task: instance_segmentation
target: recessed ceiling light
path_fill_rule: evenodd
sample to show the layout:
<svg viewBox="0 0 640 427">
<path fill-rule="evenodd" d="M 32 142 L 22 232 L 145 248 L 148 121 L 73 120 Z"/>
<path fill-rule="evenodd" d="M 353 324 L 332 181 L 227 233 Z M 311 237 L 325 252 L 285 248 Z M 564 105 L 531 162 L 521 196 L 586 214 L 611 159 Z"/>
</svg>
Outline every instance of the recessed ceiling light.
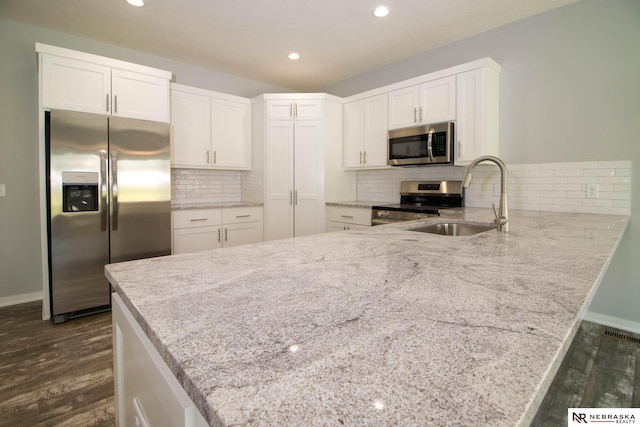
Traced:
<svg viewBox="0 0 640 427">
<path fill-rule="evenodd" d="M 136 7 L 140 7 L 144 6 L 144 1 L 142 0 L 126 0 L 127 3 L 131 5 Z"/>
<path fill-rule="evenodd" d="M 386 17 L 390 12 L 390 10 L 385 6 L 380 6 L 376 8 L 373 13 L 375 17 Z"/>
<path fill-rule="evenodd" d="M 292 60 L 296 60 L 300 58 L 300 55 L 297 53 L 293 52 L 288 55 L 288 58 Z"/>
</svg>

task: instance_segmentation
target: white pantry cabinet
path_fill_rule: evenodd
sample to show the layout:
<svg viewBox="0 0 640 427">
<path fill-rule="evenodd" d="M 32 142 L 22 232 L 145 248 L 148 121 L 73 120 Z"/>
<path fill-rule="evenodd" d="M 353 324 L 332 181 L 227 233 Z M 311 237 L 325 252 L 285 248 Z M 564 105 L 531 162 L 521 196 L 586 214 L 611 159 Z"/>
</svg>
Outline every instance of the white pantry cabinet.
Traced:
<svg viewBox="0 0 640 427">
<path fill-rule="evenodd" d="M 207 209 L 190 209 L 173 211 L 173 243 L 172 254 L 186 253 L 259 242 L 263 241 L 263 213 L 261 207 L 239 207 L 235 208 Z"/>
<path fill-rule="evenodd" d="M 388 98 L 387 93 L 344 104 L 344 167 L 354 169 L 387 168 L 387 138 Z"/>
<path fill-rule="evenodd" d="M 116 427 L 135 426 L 157 426 L 206 427 L 208 424 L 136 321 L 118 294 L 112 293 L 112 309 L 114 368 Z"/>
<path fill-rule="evenodd" d="M 93 55 L 38 43 L 35 48 L 39 54 L 41 107 L 48 109 L 60 109 L 163 122 L 169 122 L 169 88 L 170 72 Z"/>
<path fill-rule="evenodd" d="M 499 128 L 498 112 L 499 94 L 499 73 L 489 66 L 462 73 L 457 75 L 456 129 L 455 134 L 457 143 L 455 151 L 455 165 L 467 165 L 477 157 L 485 155 L 498 155 L 499 140 L 498 136 Z"/>
<path fill-rule="evenodd" d="M 344 206 L 327 206 L 327 232 L 361 229 L 363 229 L 371 227 L 371 208 L 348 207 Z"/>
<path fill-rule="evenodd" d="M 408 127 L 424 124 L 455 120 L 456 84 L 455 75 L 446 77 L 395 90 L 389 93 L 388 128 L 393 129 Z"/>
<path fill-rule="evenodd" d="M 252 138 L 254 162 L 251 173 L 243 177 L 242 192 L 245 199 L 264 203 L 265 240 L 273 240 L 321 233 L 325 232 L 325 200 L 355 200 L 356 172 L 343 170 L 343 120 L 342 99 L 326 94 L 265 94 L 252 99 Z"/>
<path fill-rule="evenodd" d="M 203 168 L 243 170 L 251 169 L 251 107 L 248 99 L 172 83 L 171 88 L 172 148 L 172 167 Z"/>
</svg>

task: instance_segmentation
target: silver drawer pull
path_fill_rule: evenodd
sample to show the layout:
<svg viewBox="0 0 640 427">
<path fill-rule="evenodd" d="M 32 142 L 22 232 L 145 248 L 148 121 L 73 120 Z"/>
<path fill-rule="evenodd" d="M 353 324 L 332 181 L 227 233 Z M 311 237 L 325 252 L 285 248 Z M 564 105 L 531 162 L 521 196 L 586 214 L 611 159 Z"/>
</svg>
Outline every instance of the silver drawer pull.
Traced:
<svg viewBox="0 0 640 427">
<path fill-rule="evenodd" d="M 341 215 L 342 218 L 348 218 L 353 219 L 353 216 L 351 215 Z"/>
<path fill-rule="evenodd" d="M 209 219 L 207 218 L 197 218 L 193 219 L 190 219 L 191 222 L 206 221 Z"/>
<path fill-rule="evenodd" d="M 248 218 L 252 216 L 249 214 L 245 214 L 247 215 L 236 215 L 236 218 Z"/>
</svg>

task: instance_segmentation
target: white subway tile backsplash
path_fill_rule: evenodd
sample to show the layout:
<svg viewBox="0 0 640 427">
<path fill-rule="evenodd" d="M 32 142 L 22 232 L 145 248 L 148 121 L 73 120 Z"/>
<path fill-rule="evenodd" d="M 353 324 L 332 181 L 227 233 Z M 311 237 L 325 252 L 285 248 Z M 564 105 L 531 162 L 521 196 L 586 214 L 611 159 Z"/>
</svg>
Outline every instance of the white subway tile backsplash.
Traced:
<svg viewBox="0 0 640 427">
<path fill-rule="evenodd" d="M 241 182 L 242 172 L 236 171 L 228 171 L 201 169 L 172 169 L 172 205 L 200 203 L 230 202 L 241 201 Z"/>
<path fill-rule="evenodd" d="M 598 161 L 508 165 L 508 192 L 509 208 L 515 209 L 622 215 L 630 215 L 631 181 L 631 161 Z M 400 182 L 406 180 L 462 180 L 466 167 L 440 167 L 431 166 L 415 168 L 398 168 L 358 172 L 357 199 L 384 202 L 399 201 L 399 192 Z M 490 207 L 499 200 L 494 194 L 494 186 L 500 186 L 500 175 L 495 165 L 478 165 L 474 171 L 472 184 L 465 193 L 467 207 Z M 586 184 L 598 184 L 598 198 L 587 199 Z"/>
</svg>

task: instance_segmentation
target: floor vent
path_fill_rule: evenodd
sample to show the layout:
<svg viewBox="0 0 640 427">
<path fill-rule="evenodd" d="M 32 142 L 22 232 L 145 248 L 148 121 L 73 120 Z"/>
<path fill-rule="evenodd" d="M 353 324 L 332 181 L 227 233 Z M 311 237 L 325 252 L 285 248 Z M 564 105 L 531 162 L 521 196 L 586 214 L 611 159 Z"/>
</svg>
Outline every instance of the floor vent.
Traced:
<svg viewBox="0 0 640 427">
<path fill-rule="evenodd" d="M 640 338 L 633 337 L 625 334 L 612 331 L 604 329 L 603 335 L 630 342 L 640 345 Z"/>
</svg>

